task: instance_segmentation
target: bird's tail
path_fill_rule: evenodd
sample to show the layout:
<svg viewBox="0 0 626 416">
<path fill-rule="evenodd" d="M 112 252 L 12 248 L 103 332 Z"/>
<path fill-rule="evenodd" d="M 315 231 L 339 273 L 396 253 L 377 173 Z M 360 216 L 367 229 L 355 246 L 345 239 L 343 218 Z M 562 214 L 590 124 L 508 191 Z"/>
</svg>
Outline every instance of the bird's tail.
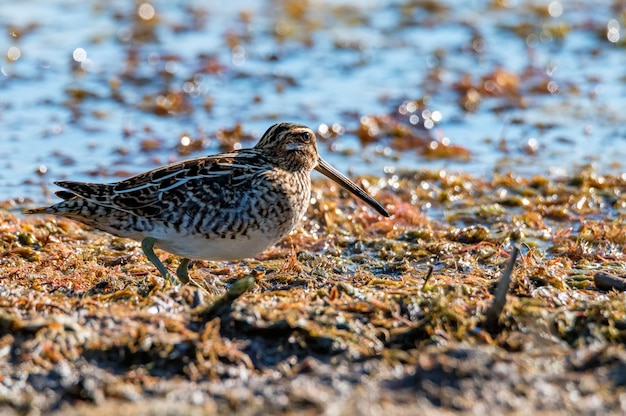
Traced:
<svg viewBox="0 0 626 416">
<path fill-rule="evenodd" d="M 53 213 L 53 211 L 49 209 L 51 208 L 49 207 L 38 207 L 40 208 L 35 208 L 23 210 L 22 213 L 25 214 L 46 214 Z"/>
<path fill-rule="evenodd" d="M 41 207 L 23 210 L 23 214 L 57 214 L 62 212 L 59 208 L 63 202 L 63 200 L 61 203 L 46 207 Z M 74 193 L 66 191 L 58 191 L 54 194 L 66 201 L 76 197 L 78 196 Z"/>
</svg>

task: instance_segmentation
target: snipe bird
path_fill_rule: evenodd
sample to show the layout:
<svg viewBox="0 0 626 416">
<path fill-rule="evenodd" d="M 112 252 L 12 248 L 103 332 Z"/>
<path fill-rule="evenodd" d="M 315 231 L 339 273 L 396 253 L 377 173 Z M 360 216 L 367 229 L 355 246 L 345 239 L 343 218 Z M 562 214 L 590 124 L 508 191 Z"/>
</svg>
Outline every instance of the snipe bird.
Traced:
<svg viewBox="0 0 626 416">
<path fill-rule="evenodd" d="M 383 206 L 320 157 L 317 150 L 315 133 L 306 126 L 284 122 L 270 126 L 255 147 L 216 155 L 191 159 L 155 169 L 118 182 L 105 184 L 60 181 L 54 183 L 65 189 L 55 194 L 64 200 L 49 207 L 26 210 L 27 214 L 53 214 L 73 219 L 114 235 L 141 241 L 144 253 L 166 279 L 173 278 L 154 252 L 155 246 L 182 258 L 176 273 L 181 282 L 188 283 L 188 266 L 191 259 L 214 260 L 239 260 L 256 256 L 288 235 L 303 217 L 311 199 L 310 173 L 314 169 L 328 177 L 365 202 L 386 218 L 390 216 Z"/>
</svg>

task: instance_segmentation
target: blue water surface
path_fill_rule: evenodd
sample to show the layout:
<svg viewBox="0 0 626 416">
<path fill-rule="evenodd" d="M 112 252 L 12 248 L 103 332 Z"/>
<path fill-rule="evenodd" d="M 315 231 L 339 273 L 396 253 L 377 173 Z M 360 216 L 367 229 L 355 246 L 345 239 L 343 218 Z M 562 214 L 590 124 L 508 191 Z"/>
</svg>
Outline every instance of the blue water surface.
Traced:
<svg viewBox="0 0 626 416">
<path fill-rule="evenodd" d="M 316 129 L 334 125 L 339 135 L 320 144 L 320 152 L 330 163 L 351 174 L 389 175 L 400 169 L 444 169 L 487 176 L 499 171 L 513 171 L 523 175 L 545 174 L 555 176 L 570 174 L 580 166 L 591 163 L 601 172 L 623 174 L 626 151 L 626 56 L 622 12 L 610 1 L 543 2 L 474 0 L 469 2 L 358 1 L 354 0 L 209 2 L 203 1 L 102 2 L 95 0 L 26 0 L 0 3 L 0 24 L 5 34 L 0 41 L 0 200 L 25 197 L 40 202 L 49 197 L 45 190 L 58 178 L 106 182 L 177 160 L 221 151 L 215 134 L 238 124 L 252 137 L 240 144 L 249 147 L 274 122 L 286 120 L 304 123 Z M 396 114 L 403 102 L 426 99 L 427 104 L 415 112 L 436 111 L 442 118 L 424 133 L 434 140 L 464 147 L 471 153 L 471 159 L 427 159 L 416 150 L 396 150 L 386 140 L 363 146 L 354 133 L 362 116 Z M 499 70 L 519 77 L 524 105 L 511 105 L 510 96 L 484 97 L 474 109 L 463 107 L 458 83 L 467 75 L 478 86 L 483 78 Z M 150 109 L 164 92 L 181 92 L 190 108 L 160 116 Z M 182 136 L 205 140 L 203 146 L 188 155 L 177 151 Z M 530 84 L 543 82 L 552 82 L 553 92 L 531 90 Z M 150 151 L 145 149 L 145 140 L 160 144 Z"/>
</svg>

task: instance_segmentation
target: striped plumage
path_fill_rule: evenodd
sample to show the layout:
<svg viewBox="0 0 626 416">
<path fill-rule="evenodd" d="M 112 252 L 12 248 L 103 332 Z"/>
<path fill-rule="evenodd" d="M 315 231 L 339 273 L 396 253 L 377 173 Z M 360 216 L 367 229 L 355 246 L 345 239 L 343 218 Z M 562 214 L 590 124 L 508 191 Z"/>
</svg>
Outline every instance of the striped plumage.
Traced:
<svg viewBox="0 0 626 416">
<path fill-rule="evenodd" d="M 142 241 L 145 253 L 164 276 L 168 272 L 153 252 L 154 246 L 184 258 L 184 269 L 177 272 L 182 281 L 187 281 L 186 267 L 189 259 L 220 260 L 236 260 L 255 256 L 279 241 L 293 230 L 306 211 L 310 198 L 310 171 L 316 169 L 337 182 L 384 215 L 389 215 L 381 205 L 318 156 L 314 131 L 304 126 L 290 123 L 280 123 L 269 128 L 255 147 L 217 155 L 192 159 L 155 169 L 116 183 L 102 184 L 62 181 L 55 184 L 67 189 L 56 194 L 65 200 L 51 206 L 25 211 L 30 214 L 49 213 L 71 218 L 115 235 Z"/>
</svg>

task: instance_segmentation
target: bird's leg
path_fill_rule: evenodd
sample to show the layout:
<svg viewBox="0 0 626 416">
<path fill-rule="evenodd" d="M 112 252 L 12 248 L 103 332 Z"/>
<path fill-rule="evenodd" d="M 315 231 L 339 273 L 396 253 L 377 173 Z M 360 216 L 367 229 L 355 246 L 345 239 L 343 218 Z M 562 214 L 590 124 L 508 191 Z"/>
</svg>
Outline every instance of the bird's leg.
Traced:
<svg viewBox="0 0 626 416">
<path fill-rule="evenodd" d="M 149 261 L 153 263 L 163 277 L 164 278 L 171 283 L 176 283 L 176 281 L 154 252 L 154 246 L 158 239 L 151 237 L 147 237 L 142 240 L 142 248 L 145 254 Z"/>
<path fill-rule="evenodd" d="M 190 283 L 195 286 L 199 288 L 205 295 L 209 295 L 208 291 L 201 285 L 196 281 L 188 275 L 188 270 L 191 260 L 187 258 L 182 258 L 176 271 L 176 274 L 179 280 L 184 284 Z"/>
<path fill-rule="evenodd" d="M 188 268 L 190 261 L 190 259 L 186 258 L 182 258 L 178 267 L 176 271 L 176 275 L 180 281 L 184 284 L 187 284 L 189 281 Z"/>
</svg>

